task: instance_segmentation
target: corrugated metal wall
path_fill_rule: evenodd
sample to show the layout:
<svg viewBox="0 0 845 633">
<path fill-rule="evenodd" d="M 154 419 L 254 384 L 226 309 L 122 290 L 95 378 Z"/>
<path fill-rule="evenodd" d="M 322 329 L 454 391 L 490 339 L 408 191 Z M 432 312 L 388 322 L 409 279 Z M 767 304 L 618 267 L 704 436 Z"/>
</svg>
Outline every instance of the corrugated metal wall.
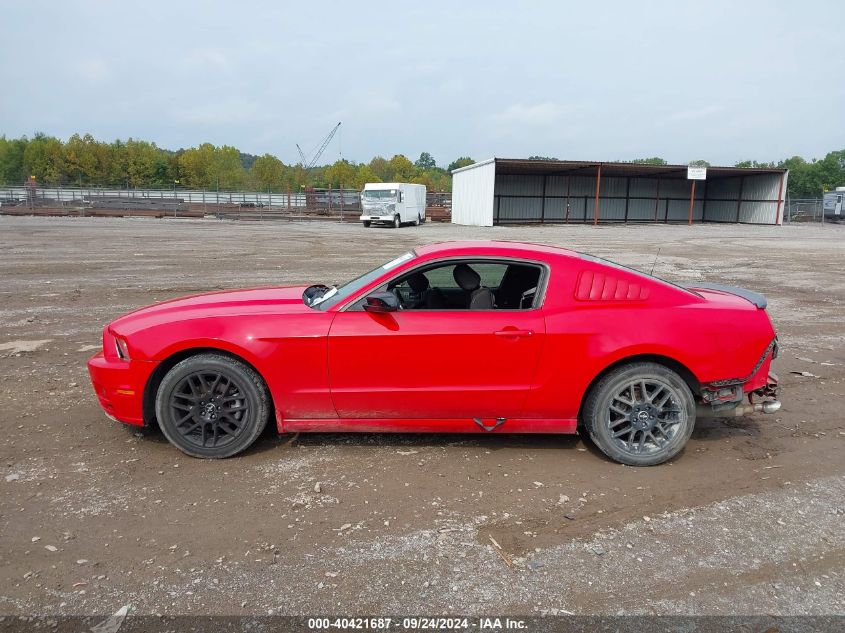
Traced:
<svg viewBox="0 0 845 633">
<path fill-rule="evenodd" d="M 508 175 L 496 174 L 494 219 L 496 223 L 549 222 L 566 221 L 566 210 L 569 205 L 569 222 L 592 222 L 594 217 L 596 178 L 587 176 L 547 176 L 545 184 L 545 207 L 543 203 L 543 175 Z M 654 178 L 632 178 L 616 177 L 602 178 L 599 200 L 599 220 L 605 222 L 644 221 L 688 221 L 689 211 L 690 181 L 673 179 L 658 180 Z M 702 221 L 706 189 L 698 185 L 693 214 L 694 221 Z"/>
<path fill-rule="evenodd" d="M 740 210 L 739 222 L 774 224 L 779 211 L 782 211 L 782 204 L 775 202 L 761 202 L 761 200 L 777 200 L 781 186 L 781 179 L 774 175 L 759 175 L 746 177 Z M 786 177 L 784 176 L 783 191 L 786 191 Z M 782 216 L 777 221 L 782 223 Z"/>
<path fill-rule="evenodd" d="M 494 224 L 567 221 L 567 207 L 569 222 L 592 222 L 594 215 L 596 179 L 592 176 L 552 176 L 495 174 Z M 599 199 L 599 222 L 645 221 L 684 222 L 689 221 L 689 205 L 692 181 L 678 178 L 602 177 Z M 780 174 L 755 174 L 742 177 L 719 178 L 697 181 L 692 221 L 738 222 L 774 224 L 777 216 Z"/>
<path fill-rule="evenodd" d="M 493 226 L 494 210 L 495 160 L 489 160 L 453 173 L 452 194 L 452 222 L 456 224 L 479 226 Z"/>
<path fill-rule="evenodd" d="M 736 222 L 739 208 L 739 198 L 744 178 L 732 177 L 733 178 L 712 179 L 707 182 L 707 193 L 706 220 L 716 222 Z"/>
<path fill-rule="evenodd" d="M 737 222 L 767 224 L 782 223 L 783 201 L 778 202 L 779 196 L 783 197 L 786 187 L 786 175 L 784 175 L 783 191 L 781 188 L 781 178 L 779 174 L 758 174 L 739 177 L 708 180 L 706 215 L 703 220 L 717 222 Z"/>
</svg>

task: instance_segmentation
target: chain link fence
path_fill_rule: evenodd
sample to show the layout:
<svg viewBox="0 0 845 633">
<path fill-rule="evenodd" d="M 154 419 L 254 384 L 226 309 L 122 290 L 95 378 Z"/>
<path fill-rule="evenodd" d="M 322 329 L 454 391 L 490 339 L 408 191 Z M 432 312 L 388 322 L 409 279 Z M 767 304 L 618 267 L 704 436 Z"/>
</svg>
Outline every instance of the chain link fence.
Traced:
<svg viewBox="0 0 845 633">
<path fill-rule="evenodd" d="M 786 203 L 786 211 L 784 215 L 784 223 L 799 222 L 823 222 L 823 203 L 822 199 L 788 199 Z"/>
</svg>

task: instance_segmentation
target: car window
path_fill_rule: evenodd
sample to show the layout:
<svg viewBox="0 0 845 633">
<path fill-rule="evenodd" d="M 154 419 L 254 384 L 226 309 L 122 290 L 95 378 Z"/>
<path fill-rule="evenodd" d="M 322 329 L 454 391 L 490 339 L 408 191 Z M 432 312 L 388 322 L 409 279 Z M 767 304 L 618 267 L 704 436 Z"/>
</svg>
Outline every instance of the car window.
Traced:
<svg viewBox="0 0 845 633">
<path fill-rule="evenodd" d="M 542 272 L 539 266 L 530 264 L 482 261 L 451 262 L 430 268 L 418 269 L 405 274 L 388 284 L 384 289 L 397 295 L 403 310 L 458 310 L 463 309 L 484 310 L 507 309 L 511 310 L 528 309 L 535 307 Z M 456 266 L 469 266 L 478 276 L 480 280 L 478 289 L 471 291 L 464 290 L 455 279 Z M 477 299 L 477 294 L 486 295 Z"/>
<path fill-rule="evenodd" d="M 500 284 L 509 265 L 503 263 L 471 262 L 470 267 L 477 272 L 481 278 L 480 285 L 489 288 L 497 288 Z M 429 281 L 429 283 L 432 287 L 457 289 L 459 287 L 454 277 L 454 271 L 456 264 L 449 264 L 433 269 L 429 270 L 423 273 Z"/>
</svg>

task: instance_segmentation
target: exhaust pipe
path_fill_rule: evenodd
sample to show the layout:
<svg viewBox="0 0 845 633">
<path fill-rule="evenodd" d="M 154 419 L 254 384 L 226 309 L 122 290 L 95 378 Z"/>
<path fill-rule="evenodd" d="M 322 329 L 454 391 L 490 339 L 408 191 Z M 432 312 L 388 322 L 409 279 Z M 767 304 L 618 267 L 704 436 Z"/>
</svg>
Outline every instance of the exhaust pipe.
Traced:
<svg viewBox="0 0 845 633">
<path fill-rule="evenodd" d="M 725 417 L 741 417 L 748 414 L 755 413 L 773 414 L 780 410 L 782 403 L 778 400 L 768 400 L 760 403 L 748 404 L 741 404 L 732 409 L 714 410 L 711 406 L 705 405 L 698 405 L 696 411 L 696 418 L 702 418 Z"/>
<path fill-rule="evenodd" d="M 781 406 L 781 402 L 778 400 L 770 400 L 762 403 L 762 412 L 766 414 L 772 414 L 780 410 Z"/>
</svg>

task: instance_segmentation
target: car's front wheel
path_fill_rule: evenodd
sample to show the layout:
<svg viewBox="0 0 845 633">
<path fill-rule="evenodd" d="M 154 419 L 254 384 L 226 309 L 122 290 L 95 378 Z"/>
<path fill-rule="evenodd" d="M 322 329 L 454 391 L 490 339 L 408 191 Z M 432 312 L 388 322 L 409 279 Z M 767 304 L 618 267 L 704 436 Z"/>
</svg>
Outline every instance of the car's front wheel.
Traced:
<svg viewBox="0 0 845 633">
<path fill-rule="evenodd" d="M 394 217 L 393 228 L 397 229 L 401 227 L 401 222 L 400 217 L 401 216 L 397 215 Z"/>
<path fill-rule="evenodd" d="M 674 371 L 657 363 L 639 362 L 620 367 L 605 375 L 590 391 L 583 409 L 583 422 L 592 440 L 611 459 L 632 466 L 651 466 L 667 461 L 683 449 L 693 430 L 695 422 L 695 400 L 687 383 Z"/>
<path fill-rule="evenodd" d="M 223 458 L 232 456 L 251 446 L 267 425 L 270 403 L 267 387 L 261 377 L 246 364 L 225 355 L 209 353 L 190 357 L 178 363 L 166 374 L 159 387 L 156 400 L 156 415 L 163 433 L 172 444 L 190 456 L 203 458 Z"/>
<path fill-rule="evenodd" d="M 369 221 L 363 221 L 363 224 L 364 228 L 370 228 L 371 224 L 371 222 Z"/>
</svg>

